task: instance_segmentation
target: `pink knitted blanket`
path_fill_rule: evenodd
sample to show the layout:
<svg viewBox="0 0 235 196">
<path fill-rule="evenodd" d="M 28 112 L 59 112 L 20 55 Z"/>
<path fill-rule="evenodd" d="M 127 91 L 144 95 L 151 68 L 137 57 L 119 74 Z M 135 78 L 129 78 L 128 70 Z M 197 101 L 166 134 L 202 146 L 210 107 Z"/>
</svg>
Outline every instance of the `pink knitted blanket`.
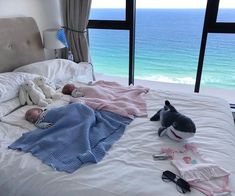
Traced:
<svg viewBox="0 0 235 196">
<path fill-rule="evenodd" d="M 141 94 L 146 94 L 150 89 L 139 86 L 133 86 L 125 87 L 115 82 L 102 81 L 98 81 L 90 86 L 83 87 L 79 87 L 79 91 L 80 91 L 85 95 L 84 97 L 74 98 L 73 97 L 72 102 L 81 101 L 90 107 L 94 109 L 100 109 L 113 112 L 130 118 L 139 117 L 146 117 L 147 115 L 146 104 Z"/>
</svg>

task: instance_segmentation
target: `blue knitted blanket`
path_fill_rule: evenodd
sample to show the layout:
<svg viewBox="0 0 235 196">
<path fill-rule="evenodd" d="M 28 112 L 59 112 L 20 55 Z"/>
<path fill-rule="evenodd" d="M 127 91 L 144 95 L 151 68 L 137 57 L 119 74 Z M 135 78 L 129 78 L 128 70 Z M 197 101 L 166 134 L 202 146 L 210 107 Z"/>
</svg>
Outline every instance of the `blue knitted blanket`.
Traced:
<svg viewBox="0 0 235 196">
<path fill-rule="evenodd" d="M 26 152 L 30 152 L 44 163 L 54 168 L 59 171 L 65 171 L 71 173 L 86 163 L 98 163 L 105 155 L 106 151 L 108 151 L 114 142 L 120 138 L 124 132 L 125 128 L 132 120 L 131 119 L 111 112 L 99 110 L 94 110 L 82 104 L 74 103 L 61 107 L 52 109 L 46 112 L 43 120 L 54 125 L 46 129 L 39 129 L 25 133 L 17 140 L 9 146 L 10 149 L 19 150 Z"/>
</svg>

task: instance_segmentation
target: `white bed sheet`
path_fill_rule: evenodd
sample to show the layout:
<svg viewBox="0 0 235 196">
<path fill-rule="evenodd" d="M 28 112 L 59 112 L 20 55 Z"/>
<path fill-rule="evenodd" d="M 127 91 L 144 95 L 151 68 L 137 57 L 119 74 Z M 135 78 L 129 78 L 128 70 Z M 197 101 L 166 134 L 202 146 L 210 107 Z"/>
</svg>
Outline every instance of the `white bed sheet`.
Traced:
<svg viewBox="0 0 235 196">
<path fill-rule="evenodd" d="M 115 143 L 104 158 L 100 163 L 87 165 L 70 174 L 55 171 L 50 167 L 41 163 L 41 161 L 31 155 L 7 149 L 7 146 L 20 136 L 24 131 L 19 127 L 0 122 L 0 196 L 76 196 L 80 195 L 93 196 L 97 196 L 126 195 L 130 196 L 142 195 L 140 196 L 157 195 L 172 196 L 181 195 L 176 189 L 175 184 L 171 183 L 166 183 L 161 180 L 161 175 L 164 170 L 170 170 L 176 173 L 178 172 L 170 163 L 170 161 L 153 161 L 152 154 L 157 154 L 162 147 L 182 147 L 184 143 L 178 143 L 171 140 L 166 137 L 158 138 L 157 131 L 161 122 L 150 122 L 148 118 L 136 118 L 128 127 L 121 139 Z M 193 94 L 186 94 L 163 91 L 151 91 L 144 97 L 146 98 L 149 117 L 151 117 L 157 110 L 163 106 L 165 99 L 170 100 L 178 110 L 193 119 L 197 127 L 197 132 L 195 136 L 187 141 L 196 144 L 200 153 L 206 158 L 210 159 L 227 170 L 231 172 L 229 184 L 233 192 L 231 195 L 235 195 L 235 130 L 232 115 L 227 102 L 221 99 Z M 199 196 L 203 194 L 193 189 L 188 195 Z"/>
</svg>

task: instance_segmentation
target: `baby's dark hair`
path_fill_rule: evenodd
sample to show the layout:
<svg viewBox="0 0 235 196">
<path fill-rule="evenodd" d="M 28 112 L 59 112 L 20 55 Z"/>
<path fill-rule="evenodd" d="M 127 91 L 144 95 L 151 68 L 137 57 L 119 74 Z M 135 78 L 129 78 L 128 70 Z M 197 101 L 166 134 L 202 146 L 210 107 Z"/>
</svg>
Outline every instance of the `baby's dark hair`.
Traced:
<svg viewBox="0 0 235 196">
<path fill-rule="evenodd" d="M 27 110 L 25 114 L 25 119 L 30 122 L 32 123 L 36 123 L 37 119 L 36 120 L 33 116 L 33 111 L 34 113 L 35 109 L 40 109 L 38 108 L 32 108 L 28 110 Z"/>
<path fill-rule="evenodd" d="M 62 93 L 67 95 L 71 95 L 72 91 L 76 88 L 74 84 L 67 84 L 63 87 L 62 92 Z"/>
<path fill-rule="evenodd" d="M 27 110 L 27 112 L 25 114 L 25 119 L 30 122 L 33 123 L 35 123 L 33 118 L 32 117 L 32 109 L 31 109 Z"/>
</svg>

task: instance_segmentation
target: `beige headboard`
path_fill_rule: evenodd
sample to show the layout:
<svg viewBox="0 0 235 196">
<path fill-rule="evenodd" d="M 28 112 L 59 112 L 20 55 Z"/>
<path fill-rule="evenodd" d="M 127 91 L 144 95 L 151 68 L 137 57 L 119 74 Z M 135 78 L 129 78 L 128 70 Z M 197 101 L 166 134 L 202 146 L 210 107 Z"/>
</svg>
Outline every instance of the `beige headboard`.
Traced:
<svg viewBox="0 0 235 196">
<path fill-rule="evenodd" d="M 27 64 L 39 61 L 44 60 L 44 52 L 41 37 L 36 23 L 33 18 L 27 17 L 20 17 L 16 18 L 0 18 L 0 72 L 6 72 L 11 71 L 16 68 Z"/>
</svg>

